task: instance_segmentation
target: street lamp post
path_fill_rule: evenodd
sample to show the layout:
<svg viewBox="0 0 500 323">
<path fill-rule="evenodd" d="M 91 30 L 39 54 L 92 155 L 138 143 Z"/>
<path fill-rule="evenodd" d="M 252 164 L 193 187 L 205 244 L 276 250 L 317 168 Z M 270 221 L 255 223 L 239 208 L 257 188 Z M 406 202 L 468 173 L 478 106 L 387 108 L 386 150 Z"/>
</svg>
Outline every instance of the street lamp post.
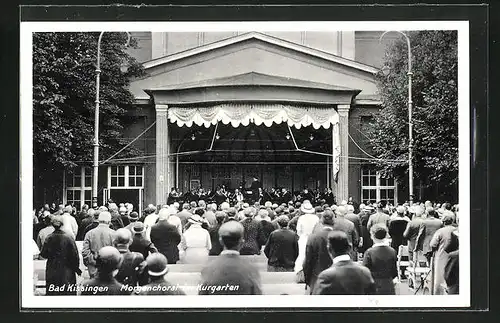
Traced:
<svg viewBox="0 0 500 323">
<path fill-rule="evenodd" d="M 412 205 L 413 199 L 413 164 L 412 160 L 413 152 L 413 135 L 412 112 L 412 108 L 413 104 L 412 97 L 412 65 L 411 46 L 409 37 L 404 33 L 400 31 L 385 31 L 380 37 L 379 42 L 388 32 L 395 32 L 403 35 L 406 40 L 408 52 L 408 70 L 407 74 L 408 78 L 408 115 L 409 133 L 408 156 L 409 190 L 409 204 Z"/>
<path fill-rule="evenodd" d="M 96 71 L 95 69 L 96 77 L 96 94 L 95 107 L 94 130 L 94 145 L 93 173 L 92 192 L 92 205 L 97 204 L 98 187 L 99 147 L 99 115 L 100 101 L 99 97 L 100 87 L 100 64 L 101 44 L 103 35 L 106 31 L 102 31 L 99 36 L 97 46 L 97 54 Z M 126 46 L 129 44 L 131 35 L 127 32 L 128 37 Z"/>
</svg>

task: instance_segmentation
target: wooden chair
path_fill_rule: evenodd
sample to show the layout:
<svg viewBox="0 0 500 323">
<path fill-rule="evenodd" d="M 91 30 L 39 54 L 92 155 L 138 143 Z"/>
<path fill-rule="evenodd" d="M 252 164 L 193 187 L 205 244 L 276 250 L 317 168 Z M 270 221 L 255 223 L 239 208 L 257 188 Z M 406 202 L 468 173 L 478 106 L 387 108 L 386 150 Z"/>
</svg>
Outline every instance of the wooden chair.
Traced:
<svg viewBox="0 0 500 323">
<path fill-rule="evenodd" d="M 414 259 L 410 260 L 410 263 L 406 270 L 406 276 L 408 279 L 408 284 L 410 288 L 418 288 L 419 286 L 424 287 L 423 291 L 426 292 L 426 287 L 428 292 L 430 292 L 429 283 L 430 274 L 429 273 L 431 269 L 429 264 L 428 264 L 427 260 L 421 251 L 416 251 L 413 256 Z"/>
<path fill-rule="evenodd" d="M 398 276 L 399 278 L 404 277 L 403 274 L 404 274 L 403 269 L 404 270 L 410 266 L 410 261 L 409 257 L 408 246 L 404 245 L 400 245 L 398 249 L 397 260 L 397 266 Z"/>
</svg>

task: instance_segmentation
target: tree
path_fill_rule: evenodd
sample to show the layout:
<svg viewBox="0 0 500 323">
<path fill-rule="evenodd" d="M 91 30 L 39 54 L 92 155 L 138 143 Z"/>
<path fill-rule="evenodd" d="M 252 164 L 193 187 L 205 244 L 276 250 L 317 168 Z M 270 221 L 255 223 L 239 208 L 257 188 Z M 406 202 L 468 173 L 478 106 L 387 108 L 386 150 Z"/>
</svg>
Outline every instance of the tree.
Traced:
<svg viewBox="0 0 500 323">
<path fill-rule="evenodd" d="M 412 84 L 413 100 L 414 178 L 425 183 L 437 184 L 446 191 L 455 188 L 458 181 L 458 117 L 457 64 L 457 31 L 421 31 L 408 33 L 411 43 L 413 80 Z M 406 184 L 408 175 L 408 108 L 407 47 L 406 42 L 402 36 L 401 40 L 395 41 L 385 53 L 384 62 L 389 74 L 379 73 L 377 77 L 382 104 L 380 111 L 374 117 L 369 134 L 371 145 L 377 157 L 382 159 L 376 162 L 383 174 L 393 176 L 401 182 Z"/>
<path fill-rule="evenodd" d="M 79 33 L 51 32 L 49 33 L 34 33 L 33 38 L 33 113 L 34 169 L 35 182 L 47 186 L 55 185 L 52 180 L 53 174 L 66 169 L 71 169 L 82 163 L 90 164 L 93 158 L 95 95 L 95 76 L 98 33 Z M 126 144 L 122 139 L 121 131 L 127 106 L 133 104 L 134 97 L 127 88 L 130 79 L 144 75 L 143 66 L 125 51 L 126 36 L 124 33 L 104 33 L 101 45 L 100 123 L 100 160 L 111 155 Z M 135 149 L 131 148 L 123 152 L 122 157 L 139 154 Z M 129 67 L 126 72 L 122 72 L 121 65 Z M 137 43 L 132 39 L 132 46 Z"/>
</svg>

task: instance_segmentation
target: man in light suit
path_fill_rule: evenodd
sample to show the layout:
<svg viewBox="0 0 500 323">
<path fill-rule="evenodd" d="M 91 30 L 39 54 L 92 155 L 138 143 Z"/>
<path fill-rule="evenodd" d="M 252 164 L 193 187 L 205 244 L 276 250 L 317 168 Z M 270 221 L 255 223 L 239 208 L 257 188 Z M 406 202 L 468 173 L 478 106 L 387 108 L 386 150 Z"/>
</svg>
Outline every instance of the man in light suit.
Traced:
<svg viewBox="0 0 500 323">
<path fill-rule="evenodd" d="M 349 255 L 350 245 L 348 237 L 346 233 L 341 231 L 332 231 L 327 235 L 328 245 L 328 251 L 332 259 L 332 266 L 320 273 L 316 282 L 312 290 L 312 295 L 364 295 L 375 294 L 376 289 L 374 280 L 369 269 L 357 263 L 352 261 Z"/>
<path fill-rule="evenodd" d="M 221 225 L 219 232 L 219 239 L 224 248 L 220 255 L 206 267 L 201 271 L 201 286 L 203 286 L 199 291 L 199 295 L 262 295 L 260 275 L 256 267 L 245 259 L 241 257 L 239 251 L 243 243 L 243 239 L 244 229 L 242 224 L 236 221 L 230 221 Z M 210 286 L 215 286 L 219 287 L 228 286 L 227 288 L 218 288 L 218 290 L 210 290 Z"/>
<path fill-rule="evenodd" d="M 408 245 L 409 259 L 413 261 L 414 259 L 414 251 L 416 248 L 416 244 L 421 224 L 422 224 L 423 220 L 422 216 L 424 212 L 424 210 L 421 206 L 417 206 L 412 209 L 415 213 L 412 219 L 408 224 L 404 233 L 403 232 L 403 237 L 408 240 Z"/>
<path fill-rule="evenodd" d="M 438 219 L 438 213 L 433 209 L 431 208 L 426 210 L 428 216 L 420 225 L 419 231 L 416 240 L 415 250 L 422 251 L 423 254 L 427 259 L 429 263 L 432 255 L 432 248 L 430 247 L 430 243 L 432 238 L 438 229 L 440 229 L 443 225 L 442 221 Z"/>
</svg>

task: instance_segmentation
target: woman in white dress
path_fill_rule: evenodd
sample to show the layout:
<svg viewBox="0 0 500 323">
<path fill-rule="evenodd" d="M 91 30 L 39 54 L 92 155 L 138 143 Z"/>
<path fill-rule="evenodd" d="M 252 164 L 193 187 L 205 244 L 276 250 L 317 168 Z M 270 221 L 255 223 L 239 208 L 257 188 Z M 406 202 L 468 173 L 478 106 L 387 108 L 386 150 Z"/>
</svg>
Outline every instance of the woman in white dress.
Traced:
<svg viewBox="0 0 500 323">
<path fill-rule="evenodd" d="M 303 273 L 302 268 L 305 257 L 305 252 L 308 238 L 312 234 L 314 229 L 316 225 L 319 221 L 319 217 L 315 214 L 315 210 L 309 200 L 305 200 L 301 206 L 300 210 L 303 214 L 299 218 L 297 222 L 297 234 L 299 237 L 298 243 L 299 245 L 299 254 L 296 260 L 295 264 L 294 271 L 298 276 L 298 280 L 299 282 L 303 281 Z"/>
<path fill-rule="evenodd" d="M 209 252 L 212 248 L 210 236 L 209 232 L 202 227 L 203 219 L 197 214 L 193 214 L 188 221 L 192 224 L 189 227 L 182 236 L 181 241 L 178 247 L 180 252 L 179 253 L 181 263 L 204 263 L 208 261 Z"/>
</svg>

